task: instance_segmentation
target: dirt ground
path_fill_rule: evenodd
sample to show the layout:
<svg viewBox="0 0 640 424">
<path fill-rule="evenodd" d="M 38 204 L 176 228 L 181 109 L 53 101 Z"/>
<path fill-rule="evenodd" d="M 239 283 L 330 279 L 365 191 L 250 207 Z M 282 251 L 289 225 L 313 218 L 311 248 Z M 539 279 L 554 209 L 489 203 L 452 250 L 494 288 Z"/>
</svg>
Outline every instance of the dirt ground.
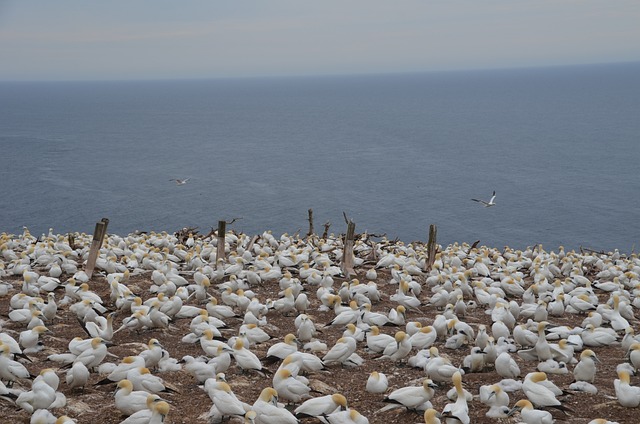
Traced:
<svg viewBox="0 0 640 424">
<path fill-rule="evenodd" d="M 345 395 L 351 407 L 356 409 L 373 423 L 401 424 L 423 422 L 421 415 L 401 409 L 376 413 L 385 405 L 382 401 L 384 395 L 367 393 L 364 389 L 366 380 L 372 370 L 383 372 L 389 377 L 390 390 L 417 383 L 426 376 L 423 370 L 376 359 L 364 349 L 365 343 L 359 343 L 357 353 L 365 359 L 364 366 L 349 368 L 337 366 L 308 376 L 320 394 L 338 392 Z M 622 408 L 616 400 L 613 385 L 616 365 L 624 361 L 624 353 L 618 345 L 593 349 L 602 362 L 598 367 L 595 384 L 599 390 L 598 394 L 571 393 L 563 397 L 562 402 L 573 411 L 568 416 L 553 412 L 558 421 L 569 423 L 586 423 L 595 418 L 604 418 L 621 423 L 640 423 L 639 409 Z M 64 370 L 58 370 L 61 380 L 60 389 L 67 397 L 67 407 L 52 411 L 57 416 L 65 414 L 82 423 L 98 422 L 106 424 L 118 423 L 124 419 L 113 406 L 114 385 L 94 386 L 103 376 L 92 374 L 90 382 L 84 390 L 70 390 L 64 382 Z M 125 330 L 115 335 L 107 361 L 117 362 L 125 356 L 140 353 L 149 339 L 156 337 L 173 357 L 179 359 L 186 355 L 198 356 L 204 353 L 199 346 L 180 342 L 187 332 L 190 320 L 184 319 L 173 323 L 169 329 L 144 331 L 139 334 Z M 194 378 L 184 371 L 157 374 L 177 389 L 177 393 L 165 395 L 171 406 L 168 422 L 190 424 L 207 422 L 206 416 L 212 404 L 208 396 L 196 383 Z M 67 352 L 68 341 L 74 337 L 88 337 L 66 306 L 59 309 L 56 322 L 46 324 L 54 334 L 42 337 L 46 349 L 30 356 L 34 362 L 25 364 L 33 374 L 56 365 L 46 359 L 49 354 Z M 226 374 L 227 380 L 238 398 L 250 404 L 254 402 L 263 388 L 271 385 L 271 379 L 254 373 L 243 373 L 233 364 Z M 287 333 L 295 333 L 294 316 L 284 316 L 275 311 L 269 311 L 266 329 L 272 339 L 257 346 L 254 351 L 259 357 L 263 357 L 270 346 L 282 340 Z M 344 328 L 320 328 L 334 317 L 333 312 L 319 312 L 315 290 L 308 295 L 313 304 L 308 313 L 321 330 L 317 337 L 331 346 L 342 334 Z M 5 320 L 3 327 L 5 331 L 22 331 L 22 326 L 8 320 L 9 298 L 20 289 L 22 278 L 9 276 L 5 281 L 12 283 L 14 287 L 7 296 L 0 298 L 0 319 Z M 477 396 L 479 385 L 495 383 L 502 380 L 492 368 L 483 372 L 466 374 L 463 378 L 465 388 Z M 388 299 L 397 289 L 388 283 L 391 278 L 388 273 L 379 271 L 377 283 L 384 296 L 383 300 L 372 307 L 374 311 L 387 312 L 396 305 Z M 29 423 L 29 414 L 3 399 L 0 403 L 0 423 Z M 423 303 L 419 312 L 407 312 L 406 321 L 419 321 L 428 326 L 439 312 L 427 304 L 430 291 L 424 290 L 421 295 Z M 151 283 L 149 273 L 133 277 L 128 284 L 130 289 L 145 299 L 151 296 L 149 289 Z M 489 423 L 495 421 L 485 417 L 487 407 L 475 399 L 470 404 L 471 423 Z M 442 340 L 435 343 L 441 353 L 448 355 L 456 366 L 461 364 L 470 347 L 454 350 L 444 348 Z M 277 298 L 278 284 L 275 280 L 253 289 L 261 300 Z M 475 328 L 480 324 L 491 325 L 491 318 L 481 308 L 470 312 L 464 319 Z M 94 276 L 90 288 L 100 294 L 108 308 L 113 308 L 108 299 L 108 286 L 104 277 Z M 444 393 L 453 385 L 446 383 L 440 385 L 432 401 L 435 409 L 440 410 L 449 402 Z M 568 315 L 550 320 L 557 325 L 577 325 L 583 320 L 582 316 Z M 566 390 L 573 379 L 570 373 L 562 376 L 549 375 L 550 379 Z M 231 320 L 223 334 L 228 337 L 236 334 L 241 320 Z M 535 363 L 525 362 L 513 354 L 521 369 L 523 376 L 534 369 Z M 371 264 L 356 269 L 360 281 L 366 281 L 364 274 Z M 521 392 L 510 393 L 511 406 L 525 395 Z M 385 326 L 381 331 L 393 335 L 398 328 Z M 113 327 L 119 327 L 125 315 L 117 315 Z M 220 298 L 213 284 L 208 292 Z M 278 363 L 266 367 L 272 371 L 277 369 Z M 501 422 L 517 422 L 517 416 Z M 60 300 L 64 294 L 56 292 L 56 300 Z M 345 279 L 336 278 L 336 287 Z M 633 377 L 632 384 L 638 384 L 638 377 Z M 313 418 L 302 422 L 318 422 Z"/>
</svg>

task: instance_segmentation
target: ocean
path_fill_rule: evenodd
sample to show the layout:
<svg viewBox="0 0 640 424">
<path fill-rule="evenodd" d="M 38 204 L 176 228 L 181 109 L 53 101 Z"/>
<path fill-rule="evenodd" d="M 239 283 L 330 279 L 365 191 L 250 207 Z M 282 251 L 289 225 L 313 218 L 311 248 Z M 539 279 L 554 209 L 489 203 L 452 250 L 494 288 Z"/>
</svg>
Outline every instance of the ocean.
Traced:
<svg viewBox="0 0 640 424">
<path fill-rule="evenodd" d="M 270 229 L 276 234 L 308 231 L 307 210 L 313 208 L 317 233 L 325 222 L 331 222 L 330 232 L 341 233 L 346 230 L 343 212 L 356 223 L 356 229 L 407 241 L 426 240 L 430 223 L 438 226 L 438 243 L 465 242 L 520 249 L 539 243 L 549 250 L 558 248 L 632 251 L 640 239 L 640 63 L 527 69 L 384 75 L 161 81 L 93 82 L 0 82 L 0 232 L 18 233 L 27 225 L 32 233 L 81 231 L 90 233 L 99 219 L 109 217 L 109 232 L 124 234 L 134 231 L 174 231 L 191 225 L 206 233 L 220 221 L 241 217 L 228 228 L 254 235 Z M 496 190 L 495 207 L 485 208 L 471 198 L 488 200 Z M 190 178 L 186 185 L 175 185 L 173 178 Z"/>
</svg>

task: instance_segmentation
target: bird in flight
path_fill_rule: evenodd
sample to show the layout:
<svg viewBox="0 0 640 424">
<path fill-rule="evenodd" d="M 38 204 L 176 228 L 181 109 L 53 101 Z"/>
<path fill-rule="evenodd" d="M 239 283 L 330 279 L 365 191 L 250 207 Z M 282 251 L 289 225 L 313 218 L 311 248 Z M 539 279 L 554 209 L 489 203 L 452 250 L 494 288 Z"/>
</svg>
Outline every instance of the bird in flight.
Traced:
<svg viewBox="0 0 640 424">
<path fill-rule="evenodd" d="M 175 181 L 176 183 L 176 185 L 183 185 L 187 183 L 190 179 L 191 178 L 188 178 L 184 179 L 170 179 L 170 181 Z"/>
<path fill-rule="evenodd" d="M 472 200 L 481 203 L 486 207 L 490 207 L 495 205 L 495 203 L 494 201 L 496 196 L 496 192 L 494 190 L 491 198 L 488 202 L 483 200 L 475 199 L 470 199 Z"/>
</svg>

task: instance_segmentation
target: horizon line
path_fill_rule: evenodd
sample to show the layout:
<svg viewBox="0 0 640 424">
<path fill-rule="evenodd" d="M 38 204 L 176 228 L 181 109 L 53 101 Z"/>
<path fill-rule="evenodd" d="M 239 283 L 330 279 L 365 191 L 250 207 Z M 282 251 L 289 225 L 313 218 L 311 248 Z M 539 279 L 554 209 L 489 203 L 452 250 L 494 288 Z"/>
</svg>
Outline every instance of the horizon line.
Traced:
<svg viewBox="0 0 640 424">
<path fill-rule="evenodd" d="M 297 78 L 302 79 L 306 78 L 341 77 L 361 77 L 401 75 L 436 74 L 456 74 L 472 72 L 513 71 L 571 68 L 602 66 L 640 65 L 640 60 L 632 61 L 595 62 L 566 64 L 541 65 L 467 68 L 457 68 L 434 70 L 396 71 L 366 72 L 342 72 L 315 74 L 276 74 L 231 76 L 173 77 L 141 78 L 101 78 L 59 79 L 0 79 L 0 83 L 68 83 L 129 82 L 152 82 L 175 81 L 201 81 L 224 80 L 247 80 Z"/>
</svg>

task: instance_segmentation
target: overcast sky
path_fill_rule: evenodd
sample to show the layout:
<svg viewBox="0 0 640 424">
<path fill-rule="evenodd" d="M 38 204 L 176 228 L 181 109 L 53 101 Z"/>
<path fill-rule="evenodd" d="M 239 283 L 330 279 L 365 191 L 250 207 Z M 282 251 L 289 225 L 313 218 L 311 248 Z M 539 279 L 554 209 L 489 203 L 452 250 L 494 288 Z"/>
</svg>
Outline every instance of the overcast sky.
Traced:
<svg viewBox="0 0 640 424">
<path fill-rule="evenodd" d="M 406 72 L 441 70 L 477 69 L 640 61 L 640 0 L 231 0 L 0 0 L 0 80 L 140 79 Z"/>
</svg>

